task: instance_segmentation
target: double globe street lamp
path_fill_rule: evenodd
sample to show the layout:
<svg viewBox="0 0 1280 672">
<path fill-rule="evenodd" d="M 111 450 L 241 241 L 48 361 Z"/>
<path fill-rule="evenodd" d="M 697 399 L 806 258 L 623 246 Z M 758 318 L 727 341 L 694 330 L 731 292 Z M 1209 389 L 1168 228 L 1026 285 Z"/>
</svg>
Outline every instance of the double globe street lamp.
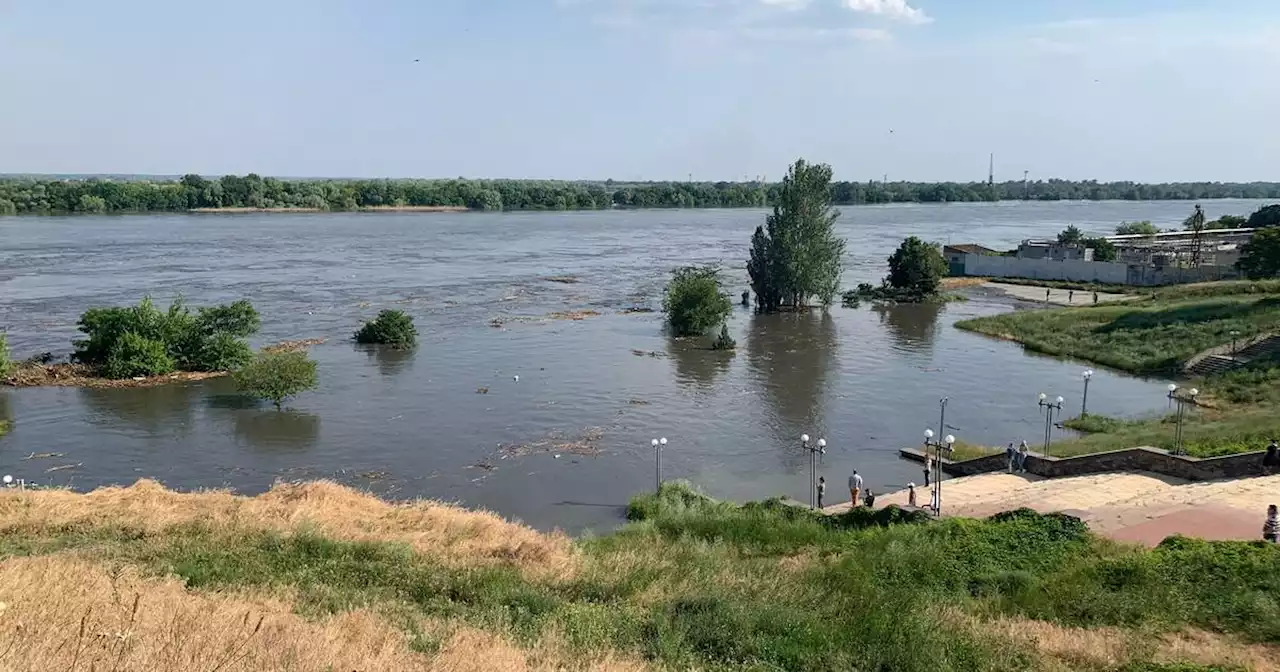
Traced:
<svg viewBox="0 0 1280 672">
<path fill-rule="evenodd" d="M 655 491 L 659 491 L 662 483 L 661 460 L 661 452 L 668 442 L 664 436 L 663 438 L 656 438 L 651 440 L 651 444 L 654 449 L 655 455 Z"/>
<path fill-rule="evenodd" d="M 924 431 L 925 440 L 924 444 L 925 450 L 926 463 L 929 463 L 929 452 L 930 448 L 934 449 L 935 457 L 931 462 L 933 486 L 931 490 L 931 506 L 935 516 L 941 516 L 941 500 L 942 460 L 945 453 L 949 457 L 954 451 L 955 436 L 949 434 L 939 442 L 934 440 L 935 434 L 931 428 Z M 945 399 L 943 405 L 945 409 Z"/>
<path fill-rule="evenodd" d="M 808 434 L 802 434 L 801 438 L 802 446 L 809 455 L 810 465 L 810 475 L 809 504 L 811 509 L 817 508 L 817 497 L 816 466 L 819 455 L 825 454 L 825 448 L 827 444 L 824 438 L 819 438 L 814 446 L 810 444 L 810 438 Z"/>
<path fill-rule="evenodd" d="M 1180 393 L 1178 385 L 1170 383 L 1168 387 L 1168 397 L 1171 403 L 1177 402 L 1176 423 L 1173 454 L 1178 455 L 1183 454 L 1183 421 L 1185 414 L 1185 405 L 1190 404 L 1195 404 L 1195 400 L 1199 393 L 1199 389 L 1193 388 L 1184 393 Z"/>
<path fill-rule="evenodd" d="M 1051 436 L 1051 432 L 1053 425 L 1053 420 L 1054 410 L 1060 414 L 1063 406 L 1064 398 L 1059 395 L 1053 402 L 1047 401 L 1047 394 L 1040 393 L 1038 399 L 1038 404 L 1045 415 L 1044 444 L 1044 456 L 1050 455 Z"/>
</svg>

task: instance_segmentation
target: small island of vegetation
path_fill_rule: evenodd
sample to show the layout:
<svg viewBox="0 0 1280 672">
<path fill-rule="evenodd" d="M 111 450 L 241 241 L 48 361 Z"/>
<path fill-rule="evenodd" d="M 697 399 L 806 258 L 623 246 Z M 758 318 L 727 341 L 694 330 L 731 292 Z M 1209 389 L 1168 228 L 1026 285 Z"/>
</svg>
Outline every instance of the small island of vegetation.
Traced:
<svg viewBox="0 0 1280 672">
<path fill-rule="evenodd" d="M 412 317 L 400 310 L 388 309 L 379 312 L 375 319 L 367 322 L 354 334 L 354 338 L 357 343 L 369 345 L 384 345 L 402 349 L 409 349 L 415 347 L 417 342 L 417 331 Z"/>
</svg>

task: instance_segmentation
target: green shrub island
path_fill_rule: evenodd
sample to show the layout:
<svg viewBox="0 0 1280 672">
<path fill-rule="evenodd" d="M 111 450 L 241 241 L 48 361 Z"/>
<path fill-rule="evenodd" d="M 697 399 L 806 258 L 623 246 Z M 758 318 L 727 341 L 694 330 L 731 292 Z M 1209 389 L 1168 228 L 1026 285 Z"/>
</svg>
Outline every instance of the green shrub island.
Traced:
<svg viewBox="0 0 1280 672">
<path fill-rule="evenodd" d="M 116 379 L 161 375 L 177 371 L 213 372 L 232 370 L 252 360 L 252 352 L 244 339 L 260 329 L 260 316 L 247 300 L 191 311 L 179 297 L 165 312 L 158 309 L 148 296 L 135 307 L 90 308 L 81 316 L 77 327 L 88 337 L 74 342 L 73 360 L 94 367 L 99 375 Z"/>
<path fill-rule="evenodd" d="M 416 344 L 417 333 L 412 317 L 402 311 L 389 309 L 381 311 L 374 320 L 366 322 L 354 335 L 355 340 L 362 344 L 375 344 L 388 345 L 400 348 L 413 348 Z"/>
<path fill-rule="evenodd" d="M 317 385 L 317 364 L 302 350 L 289 351 L 265 351 L 258 354 L 252 361 L 233 372 L 233 379 L 241 392 L 272 402 L 278 410 L 285 400 Z"/>
<path fill-rule="evenodd" d="M 13 365 L 8 348 L 6 335 L 0 331 L 0 379 L 6 378 L 12 369 Z"/>
<path fill-rule="evenodd" d="M 685 267 L 673 271 L 673 277 L 667 288 L 663 303 L 663 310 L 675 336 L 692 336 L 705 334 L 708 330 L 723 323 L 732 310 L 732 304 L 728 297 L 722 292 L 717 269 L 713 267 Z"/>
</svg>

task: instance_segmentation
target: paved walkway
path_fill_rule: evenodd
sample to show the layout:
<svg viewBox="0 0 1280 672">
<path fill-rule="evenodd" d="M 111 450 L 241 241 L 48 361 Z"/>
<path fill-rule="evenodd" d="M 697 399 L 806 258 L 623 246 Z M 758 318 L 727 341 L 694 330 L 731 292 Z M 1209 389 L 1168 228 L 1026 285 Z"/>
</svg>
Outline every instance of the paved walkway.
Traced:
<svg viewBox="0 0 1280 672">
<path fill-rule="evenodd" d="M 942 493 L 945 516 L 985 517 L 1003 511 L 1025 507 L 1045 513 L 1059 511 L 1080 517 L 1097 532 L 1121 540 L 1152 545 L 1175 533 L 1210 539 L 1259 539 L 1267 505 L 1280 502 L 1280 475 L 1209 482 L 1194 482 L 1143 472 L 1130 472 L 1047 479 L 1034 476 L 998 473 L 943 480 Z M 906 505 L 906 491 L 877 496 L 876 507 L 891 504 Z M 929 490 L 917 487 L 918 504 L 929 502 Z M 848 510 L 848 502 L 825 508 L 830 514 Z"/>
<path fill-rule="evenodd" d="M 1017 299 L 1030 302 L 1045 303 L 1046 287 L 987 282 L 982 287 L 1000 292 Z M 1049 303 L 1064 306 L 1084 306 L 1093 304 L 1093 292 L 1078 290 L 1073 292 L 1062 289 L 1049 289 Z M 1135 300 L 1142 297 L 1141 295 L 1099 292 L 1098 297 L 1098 304 Z"/>
</svg>

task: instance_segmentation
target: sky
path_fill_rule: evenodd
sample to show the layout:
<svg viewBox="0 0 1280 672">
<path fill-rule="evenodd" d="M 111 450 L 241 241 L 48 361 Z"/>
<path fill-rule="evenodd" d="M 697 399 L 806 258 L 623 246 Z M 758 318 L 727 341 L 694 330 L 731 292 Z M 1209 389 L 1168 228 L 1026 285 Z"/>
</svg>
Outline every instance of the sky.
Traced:
<svg viewBox="0 0 1280 672">
<path fill-rule="evenodd" d="M 222 0 L 216 3 L 148 0 L 0 0 L 0 173 L 258 174 L 284 176 L 731 180 L 760 176 L 776 180 L 796 158 L 832 164 L 837 180 L 984 180 L 994 152 L 996 179 L 1049 178 L 1158 181 L 1280 181 L 1280 5 L 1276 0 L 466 0 Z"/>
</svg>

